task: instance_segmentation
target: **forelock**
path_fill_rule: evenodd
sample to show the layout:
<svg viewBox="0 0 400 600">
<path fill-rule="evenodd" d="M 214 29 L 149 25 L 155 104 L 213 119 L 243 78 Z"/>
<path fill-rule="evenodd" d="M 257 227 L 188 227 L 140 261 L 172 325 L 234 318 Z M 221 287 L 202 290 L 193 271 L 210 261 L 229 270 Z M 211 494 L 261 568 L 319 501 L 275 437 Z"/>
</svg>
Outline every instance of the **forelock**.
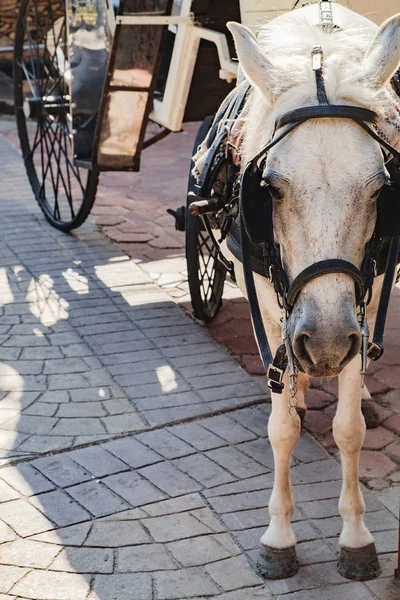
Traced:
<svg viewBox="0 0 400 600">
<path fill-rule="evenodd" d="M 389 85 L 378 92 L 360 78 L 361 64 L 367 53 L 374 35 L 369 27 L 361 27 L 327 32 L 317 26 L 311 25 L 300 13 L 298 18 L 293 20 L 293 12 L 291 19 L 273 21 L 261 27 L 258 36 L 260 48 L 268 58 L 271 87 L 273 98 L 272 105 L 257 89 L 253 89 L 248 98 L 244 112 L 245 118 L 243 141 L 243 152 L 247 161 L 254 152 L 256 138 L 266 144 L 273 132 L 273 126 L 276 118 L 289 111 L 300 107 L 317 103 L 315 73 L 312 68 L 311 54 L 313 46 L 318 45 L 322 47 L 324 56 L 324 77 L 327 94 L 330 103 L 362 106 L 376 111 L 381 129 L 393 145 L 400 145 L 400 103 Z"/>
</svg>

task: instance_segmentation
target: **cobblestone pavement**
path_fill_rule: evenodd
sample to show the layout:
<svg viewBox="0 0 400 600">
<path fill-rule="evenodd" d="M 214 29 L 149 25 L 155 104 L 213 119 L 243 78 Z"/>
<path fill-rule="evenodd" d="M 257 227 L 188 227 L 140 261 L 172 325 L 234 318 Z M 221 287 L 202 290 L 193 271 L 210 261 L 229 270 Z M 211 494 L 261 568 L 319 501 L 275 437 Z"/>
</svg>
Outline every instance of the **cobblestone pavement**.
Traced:
<svg viewBox="0 0 400 600">
<path fill-rule="evenodd" d="M 298 576 L 281 582 L 262 582 L 254 568 L 260 536 L 268 523 L 267 506 L 272 484 L 273 456 L 266 437 L 269 409 L 263 387 L 243 370 L 204 330 L 193 323 L 157 284 L 146 266 L 129 259 L 89 223 L 79 231 L 79 238 L 59 233 L 46 224 L 33 200 L 19 156 L 0 135 L 0 160 L 2 164 L 0 258 L 0 371 L 0 600 L 183 600 L 215 597 L 221 600 L 354 600 L 398 600 L 399 592 L 392 579 L 396 561 L 397 529 L 396 508 L 387 509 L 373 493 L 366 491 L 367 521 L 376 538 L 384 575 L 372 583 L 349 583 L 336 573 L 337 541 L 340 525 L 337 504 L 341 481 L 340 465 L 314 440 L 304 432 L 294 452 L 292 475 L 297 503 L 294 518 L 301 567 Z M 11 125 L 5 120 L 0 126 L 6 134 Z"/>
<path fill-rule="evenodd" d="M 184 234 L 175 231 L 173 220 L 166 213 L 166 208 L 175 208 L 185 203 L 186 181 L 193 142 L 199 124 L 186 124 L 184 132 L 171 136 L 143 153 L 141 174 L 107 174 L 103 177 L 93 213 L 95 221 L 103 227 L 104 232 L 132 257 L 141 259 L 141 266 L 161 287 L 190 313 L 191 309 L 186 280 L 186 267 L 184 255 Z M 368 431 L 361 457 L 361 476 L 370 489 L 382 490 L 400 482 L 400 289 L 394 289 L 385 337 L 385 355 L 379 362 L 370 366 L 367 383 L 380 415 L 381 427 Z M 248 372 L 264 381 L 265 376 L 254 338 L 247 304 L 234 284 L 227 282 L 225 288 L 224 305 L 215 321 L 208 329 L 214 339 L 228 350 Z M 332 419 L 336 411 L 337 381 L 315 381 L 307 397 L 308 411 L 305 426 L 332 454 L 337 452 L 332 433 Z"/>
<path fill-rule="evenodd" d="M 186 181 L 191 153 L 198 123 L 185 124 L 183 132 L 172 135 L 143 153 L 141 173 L 107 173 L 102 175 L 92 214 L 92 218 L 120 250 L 131 256 L 149 276 L 147 281 L 156 283 L 190 314 L 191 308 L 186 279 L 187 275 L 184 251 L 184 233 L 175 231 L 173 219 L 165 213 L 167 208 L 175 208 L 185 203 Z M 385 354 L 381 361 L 370 366 L 367 381 L 383 423 L 376 429 L 368 431 L 361 457 L 361 475 L 368 488 L 382 490 L 400 482 L 400 410 L 399 406 L 400 370 L 399 336 L 400 332 L 400 289 L 394 289 L 385 338 Z M 264 382 L 265 376 L 253 335 L 247 304 L 234 284 L 228 281 L 225 286 L 223 309 L 208 330 L 214 340 L 223 345 L 250 374 Z M 332 434 L 332 421 L 336 408 L 337 386 L 335 381 L 315 381 L 307 397 L 308 411 L 305 425 L 307 430 L 334 455 L 337 451 Z M 10 121 L 3 121 L 4 137 L 14 146 L 18 146 L 14 124 Z"/>
</svg>

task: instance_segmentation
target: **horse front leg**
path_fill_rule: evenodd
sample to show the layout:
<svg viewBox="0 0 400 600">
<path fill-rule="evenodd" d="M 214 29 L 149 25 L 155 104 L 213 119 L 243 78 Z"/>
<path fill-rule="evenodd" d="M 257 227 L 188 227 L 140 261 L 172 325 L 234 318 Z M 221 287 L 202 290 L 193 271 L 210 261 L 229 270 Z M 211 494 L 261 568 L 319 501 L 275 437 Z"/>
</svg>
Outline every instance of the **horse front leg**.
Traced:
<svg viewBox="0 0 400 600">
<path fill-rule="evenodd" d="M 268 434 L 274 457 L 274 484 L 269 503 L 270 524 L 261 539 L 261 554 L 258 567 L 262 575 L 271 579 L 281 579 L 293 576 L 298 569 L 295 546 L 296 538 L 291 524 L 291 520 L 294 510 L 294 495 L 290 479 L 290 465 L 292 453 L 300 435 L 301 427 L 301 421 L 299 415 L 294 411 L 289 411 L 289 382 L 286 374 L 284 381 L 285 387 L 281 395 L 272 393 L 272 409 L 268 424 Z M 298 399 L 300 405 L 304 407 L 304 391 L 308 379 L 304 377 L 299 380 Z"/>
<path fill-rule="evenodd" d="M 379 576 L 380 569 L 373 536 L 364 523 L 365 505 L 359 483 L 359 462 L 360 452 L 364 441 L 366 429 L 365 421 L 361 409 L 362 394 L 360 370 L 360 357 L 356 357 L 342 372 L 339 376 L 339 395 L 337 412 L 333 421 L 333 434 L 341 455 L 343 480 L 339 503 L 339 511 L 343 521 L 343 526 L 339 541 L 340 550 L 339 573 L 344 577 L 355 580 L 367 580 Z"/>
<path fill-rule="evenodd" d="M 283 579 L 294 575 L 298 569 L 295 546 L 296 538 L 291 524 L 291 520 L 294 510 L 294 496 L 290 480 L 290 469 L 291 455 L 300 435 L 301 427 L 301 418 L 295 411 L 289 411 L 289 379 L 286 372 L 284 379 L 285 386 L 282 395 L 271 393 L 272 410 L 268 423 L 268 431 L 269 439 L 274 455 L 274 483 L 269 505 L 270 523 L 268 528 L 261 539 L 261 550 L 258 568 L 260 572 L 264 577 L 272 579 Z M 273 286 L 266 282 L 265 278 L 255 274 L 256 285 L 264 324 L 273 356 L 282 342 L 281 310 L 276 302 L 276 296 Z M 299 373 L 298 381 L 297 408 L 304 419 L 306 409 L 304 398 L 304 392 L 308 384 L 308 376 Z M 246 291 L 241 264 L 236 262 L 235 269 L 238 285 L 246 297 Z"/>
</svg>

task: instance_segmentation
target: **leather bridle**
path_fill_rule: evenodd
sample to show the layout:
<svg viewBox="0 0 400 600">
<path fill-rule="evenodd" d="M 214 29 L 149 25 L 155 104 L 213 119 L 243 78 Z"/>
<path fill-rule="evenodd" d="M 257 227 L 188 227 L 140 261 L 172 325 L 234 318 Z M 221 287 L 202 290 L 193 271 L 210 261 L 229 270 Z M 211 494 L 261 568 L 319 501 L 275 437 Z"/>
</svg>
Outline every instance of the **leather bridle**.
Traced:
<svg viewBox="0 0 400 600">
<path fill-rule="evenodd" d="M 298 369 L 302 368 L 295 358 L 288 333 L 287 321 L 300 294 L 308 283 L 325 275 L 335 273 L 348 275 L 354 280 L 356 305 L 359 310 L 361 339 L 362 379 L 367 369 L 367 359 L 378 360 L 383 354 L 383 339 L 388 307 L 400 249 L 400 153 L 374 130 L 377 120 L 376 113 L 363 107 L 343 105 L 330 105 L 326 93 L 324 77 L 322 48 L 318 46 L 312 49 L 312 67 L 315 73 L 318 105 L 303 107 L 287 113 L 277 119 L 271 141 L 247 164 L 237 184 L 236 180 L 237 166 L 233 163 L 228 147 L 230 129 L 243 110 L 250 85 L 243 82 L 235 93 L 230 95 L 219 111 L 207 138 L 208 146 L 207 157 L 198 180 L 189 196 L 193 202 L 189 207 L 191 214 L 203 217 L 203 222 L 215 248 L 215 256 L 234 277 L 234 265 L 222 253 L 220 243 L 226 238 L 228 250 L 243 264 L 244 276 L 254 329 L 263 363 L 268 376 L 268 384 L 274 393 L 283 393 L 283 377 L 288 366 L 292 392 Z M 309 120 L 326 118 L 352 120 L 375 140 L 393 158 L 385 164 L 392 181 L 383 187 L 377 202 L 377 217 L 374 234 L 366 245 L 361 268 L 339 257 L 317 262 L 304 269 L 291 283 L 282 262 L 280 250 L 274 239 L 273 212 L 273 199 L 263 175 L 268 152 L 294 130 Z M 273 284 L 278 302 L 283 311 L 283 342 L 273 358 L 264 327 L 256 290 L 253 271 L 266 278 Z M 372 298 L 372 287 L 378 272 L 385 273 L 372 342 L 369 338 L 366 308 Z M 331 3 L 320 0 L 320 26 L 328 32 L 339 28 L 333 24 Z M 214 194 L 213 183 L 222 165 L 228 163 L 227 191 L 221 196 Z M 221 237 L 218 242 L 207 217 L 218 213 Z M 385 269 L 380 265 L 390 243 Z M 396 78 L 391 83 L 400 95 L 400 87 Z"/>
<path fill-rule="evenodd" d="M 337 258 L 317 262 L 304 269 L 291 283 L 282 264 L 280 253 L 274 242 L 272 211 L 272 198 L 267 188 L 263 187 L 263 169 L 269 151 L 301 124 L 313 119 L 335 118 L 353 120 L 388 152 L 396 163 L 396 168 L 400 168 L 400 153 L 376 133 L 372 127 L 377 122 L 377 115 L 372 111 L 361 107 L 342 105 L 330 105 L 325 103 L 319 105 L 304 107 L 287 113 L 277 119 L 273 138 L 262 151 L 249 162 L 242 175 L 240 186 L 240 229 L 243 267 L 247 292 L 254 328 L 263 362 L 268 375 L 268 385 L 275 393 L 281 393 L 284 387 L 283 377 L 288 361 L 294 363 L 293 357 L 286 355 L 292 351 L 286 342 L 286 354 L 282 346 L 274 359 L 272 356 L 262 319 L 256 291 L 251 263 L 251 243 L 263 246 L 264 268 L 275 288 L 278 300 L 284 310 L 286 320 L 289 316 L 300 293 L 309 282 L 328 274 L 337 273 L 348 275 L 354 280 L 356 303 L 360 310 L 361 319 L 360 326 L 362 338 L 362 374 L 366 371 L 367 357 L 376 360 L 384 353 L 382 343 L 388 305 L 396 267 L 397 257 L 399 250 L 399 237 L 392 238 L 377 319 L 373 342 L 369 343 L 365 308 L 371 299 L 373 282 L 376 274 L 375 267 L 382 241 L 381 232 L 375 230 L 374 236 L 367 245 L 361 269 L 347 261 Z M 253 211 L 256 204 L 262 206 L 263 218 Z M 321 76 L 317 81 L 321 98 Z M 400 196 L 396 202 L 400 204 Z"/>
</svg>

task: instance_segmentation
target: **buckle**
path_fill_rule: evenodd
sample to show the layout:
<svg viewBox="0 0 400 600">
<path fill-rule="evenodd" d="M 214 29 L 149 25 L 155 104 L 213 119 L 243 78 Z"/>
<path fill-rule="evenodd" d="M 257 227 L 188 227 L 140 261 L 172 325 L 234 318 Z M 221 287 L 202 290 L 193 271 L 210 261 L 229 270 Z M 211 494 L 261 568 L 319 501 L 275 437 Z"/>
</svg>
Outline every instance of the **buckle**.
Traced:
<svg viewBox="0 0 400 600">
<path fill-rule="evenodd" d="M 282 383 L 284 374 L 284 370 L 279 368 L 272 364 L 268 368 L 267 376 L 268 380 L 268 386 L 272 391 L 276 393 L 281 394 L 284 388 L 284 384 Z"/>
<path fill-rule="evenodd" d="M 374 361 L 376 361 L 380 359 L 384 353 L 384 349 L 382 345 L 376 343 L 370 342 L 368 348 L 367 354 L 368 358 Z"/>
<path fill-rule="evenodd" d="M 227 236 L 230 231 L 230 229 L 235 219 L 234 215 L 233 214 L 229 214 L 224 220 L 221 227 L 220 231 L 221 235 L 219 240 L 218 241 L 219 244 L 223 242 Z"/>
<path fill-rule="evenodd" d="M 313 47 L 312 54 L 312 67 L 314 71 L 321 71 L 323 67 L 323 63 L 324 57 L 322 48 L 320 45 L 316 45 Z"/>
</svg>

